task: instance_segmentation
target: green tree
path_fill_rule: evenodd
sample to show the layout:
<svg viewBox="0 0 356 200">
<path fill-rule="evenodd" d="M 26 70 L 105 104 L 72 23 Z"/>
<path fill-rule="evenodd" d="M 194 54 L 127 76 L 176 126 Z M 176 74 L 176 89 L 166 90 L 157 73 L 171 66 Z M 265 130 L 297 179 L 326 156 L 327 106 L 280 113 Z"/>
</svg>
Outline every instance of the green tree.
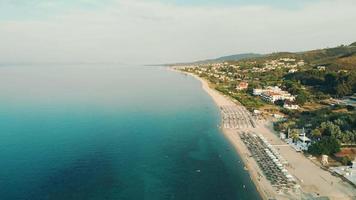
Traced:
<svg viewBox="0 0 356 200">
<path fill-rule="evenodd" d="M 351 85 L 349 85 L 344 82 L 341 83 L 336 85 L 335 88 L 335 92 L 338 97 L 341 97 L 352 94 L 352 90 Z"/>
<path fill-rule="evenodd" d="M 300 105 L 303 105 L 307 102 L 308 98 L 307 94 L 303 91 L 300 91 L 297 96 L 296 99 L 296 103 Z"/>
<path fill-rule="evenodd" d="M 340 151 L 340 147 L 341 147 L 340 143 L 336 138 L 330 137 L 324 137 L 320 140 L 315 142 L 309 147 L 308 152 L 314 155 L 321 155 L 323 154 L 328 155 L 332 155 Z"/>
<path fill-rule="evenodd" d="M 290 138 L 292 138 L 294 142 L 298 140 L 299 136 L 299 131 L 296 129 L 292 129 L 290 132 Z"/>
<path fill-rule="evenodd" d="M 320 127 L 322 134 L 322 135 L 329 136 L 333 137 L 337 139 L 341 139 L 342 132 L 339 126 L 329 121 L 321 123 Z"/>
<path fill-rule="evenodd" d="M 321 138 L 322 134 L 322 133 L 317 127 L 315 130 L 314 128 L 311 132 L 311 135 L 315 138 Z"/>
</svg>

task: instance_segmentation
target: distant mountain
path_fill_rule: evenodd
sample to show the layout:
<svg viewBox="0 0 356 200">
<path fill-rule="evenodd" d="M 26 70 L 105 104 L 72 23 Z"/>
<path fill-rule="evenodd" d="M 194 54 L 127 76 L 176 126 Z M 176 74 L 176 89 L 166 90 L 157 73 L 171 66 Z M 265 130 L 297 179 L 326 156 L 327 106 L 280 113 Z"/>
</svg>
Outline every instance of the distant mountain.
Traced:
<svg viewBox="0 0 356 200">
<path fill-rule="evenodd" d="M 236 61 L 244 59 L 255 58 L 264 56 L 261 54 L 250 53 L 246 53 L 244 54 L 237 54 L 233 55 L 225 56 L 218 58 L 210 60 L 205 60 L 208 61 Z"/>
<path fill-rule="evenodd" d="M 182 63 L 168 64 L 171 65 L 181 65 L 198 64 L 204 64 L 213 63 L 229 61 L 238 61 L 244 59 L 249 59 L 261 57 L 264 56 L 261 54 L 249 53 L 246 53 L 242 54 L 238 54 L 226 56 L 221 57 L 213 59 L 204 60 L 193 62 Z"/>
</svg>

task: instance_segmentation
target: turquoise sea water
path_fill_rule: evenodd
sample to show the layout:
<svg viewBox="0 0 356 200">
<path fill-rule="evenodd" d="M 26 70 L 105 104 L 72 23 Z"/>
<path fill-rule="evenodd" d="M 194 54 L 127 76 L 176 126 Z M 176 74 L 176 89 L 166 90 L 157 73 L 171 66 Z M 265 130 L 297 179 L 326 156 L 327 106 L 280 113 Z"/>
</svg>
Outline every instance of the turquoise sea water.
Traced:
<svg viewBox="0 0 356 200">
<path fill-rule="evenodd" d="M 146 200 L 175 199 L 179 200 L 236 199 L 259 199 L 257 192 L 239 158 L 217 127 L 220 120 L 218 109 L 208 95 L 202 90 L 199 82 L 191 77 L 173 72 L 160 67 L 125 67 L 102 65 L 86 65 L 10 66 L 5 65 L 0 67 L 0 199 L 9 200 L 73 200 L 115 200 Z"/>
</svg>

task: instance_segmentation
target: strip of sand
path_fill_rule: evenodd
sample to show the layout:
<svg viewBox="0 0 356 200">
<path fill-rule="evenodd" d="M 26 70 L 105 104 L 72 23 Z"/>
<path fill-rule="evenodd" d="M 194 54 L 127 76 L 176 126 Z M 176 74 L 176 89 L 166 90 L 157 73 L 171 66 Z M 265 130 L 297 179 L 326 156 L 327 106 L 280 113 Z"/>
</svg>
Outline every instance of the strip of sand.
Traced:
<svg viewBox="0 0 356 200">
<path fill-rule="evenodd" d="M 296 178 L 298 183 L 301 187 L 300 193 L 292 194 L 277 193 L 263 174 L 254 158 L 250 156 L 250 152 L 241 140 L 237 133 L 238 130 L 234 129 L 222 128 L 222 131 L 229 140 L 239 154 L 248 170 L 252 180 L 255 184 L 258 191 L 263 199 L 307 199 L 319 197 L 327 197 L 330 199 L 356 199 L 356 192 L 354 188 L 337 177 L 331 175 L 329 172 L 325 171 L 313 163 L 307 158 L 300 153 L 295 151 L 276 136 L 272 130 L 270 121 L 259 125 L 254 128 L 246 128 L 240 130 L 254 132 L 263 135 L 278 151 L 289 163 L 287 170 Z M 192 76 L 199 80 L 202 84 L 202 88 L 208 93 L 219 107 L 226 106 L 242 106 L 237 103 L 233 102 L 230 98 L 209 87 L 209 83 L 196 75 L 180 71 L 178 71 Z"/>
</svg>

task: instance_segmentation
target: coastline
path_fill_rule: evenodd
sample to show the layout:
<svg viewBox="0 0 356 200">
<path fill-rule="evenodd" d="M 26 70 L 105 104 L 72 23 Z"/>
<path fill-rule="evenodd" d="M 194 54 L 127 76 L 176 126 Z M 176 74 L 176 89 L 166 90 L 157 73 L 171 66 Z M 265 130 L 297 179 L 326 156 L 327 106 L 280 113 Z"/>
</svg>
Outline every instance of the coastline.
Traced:
<svg viewBox="0 0 356 200">
<path fill-rule="evenodd" d="M 249 151 L 238 135 L 238 129 L 229 129 L 222 127 L 221 131 L 231 144 L 232 144 L 236 151 L 243 161 L 256 188 L 262 199 L 306 199 L 324 197 L 331 199 L 356 199 L 356 191 L 352 186 L 347 183 L 325 171 L 303 155 L 294 151 L 291 147 L 287 145 L 281 140 L 277 136 L 274 132 L 270 122 L 267 122 L 253 129 L 252 128 L 240 130 L 241 131 L 250 131 L 257 132 L 267 138 L 270 143 L 275 146 L 278 151 L 288 162 L 287 170 L 296 178 L 300 188 L 297 193 L 293 194 L 277 193 L 277 192 L 266 178 L 254 158 L 250 156 L 250 152 Z M 186 72 L 170 67 L 169 69 L 175 72 L 191 76 L 200 81 L 202 85 L 203 90 L 212 98 L 214 102 L 219 108 L 223 106 L 242 106 L 228 97 L 211 88 L 208 81 L 194 74 Z"/>
<path fill-rule="evenodd" d="M 248 150 L 237 135 L 233 130 L 229 130 L 221 127 L 221 131 L 224 135 L 229 141 L 232 145 L 242 160 L 258 192 L 263 200 L 271 199 L 278 195 L 274 191 L 272 187 L 267 180 L 263 177 L 261 178 L 260 174 L 262 174 L 257 164 L 253 158 L 249 156 L 249 152 Z M 208 82 L 196 75 L 171 68 L 170 69 L 176 72 L 192 76 L 201 82 L 203 90 L 210 96 L 218 107 L 229 105 L 237 105 L 235 103 L 215 90 L 210 87 Z"/>
</svg>

